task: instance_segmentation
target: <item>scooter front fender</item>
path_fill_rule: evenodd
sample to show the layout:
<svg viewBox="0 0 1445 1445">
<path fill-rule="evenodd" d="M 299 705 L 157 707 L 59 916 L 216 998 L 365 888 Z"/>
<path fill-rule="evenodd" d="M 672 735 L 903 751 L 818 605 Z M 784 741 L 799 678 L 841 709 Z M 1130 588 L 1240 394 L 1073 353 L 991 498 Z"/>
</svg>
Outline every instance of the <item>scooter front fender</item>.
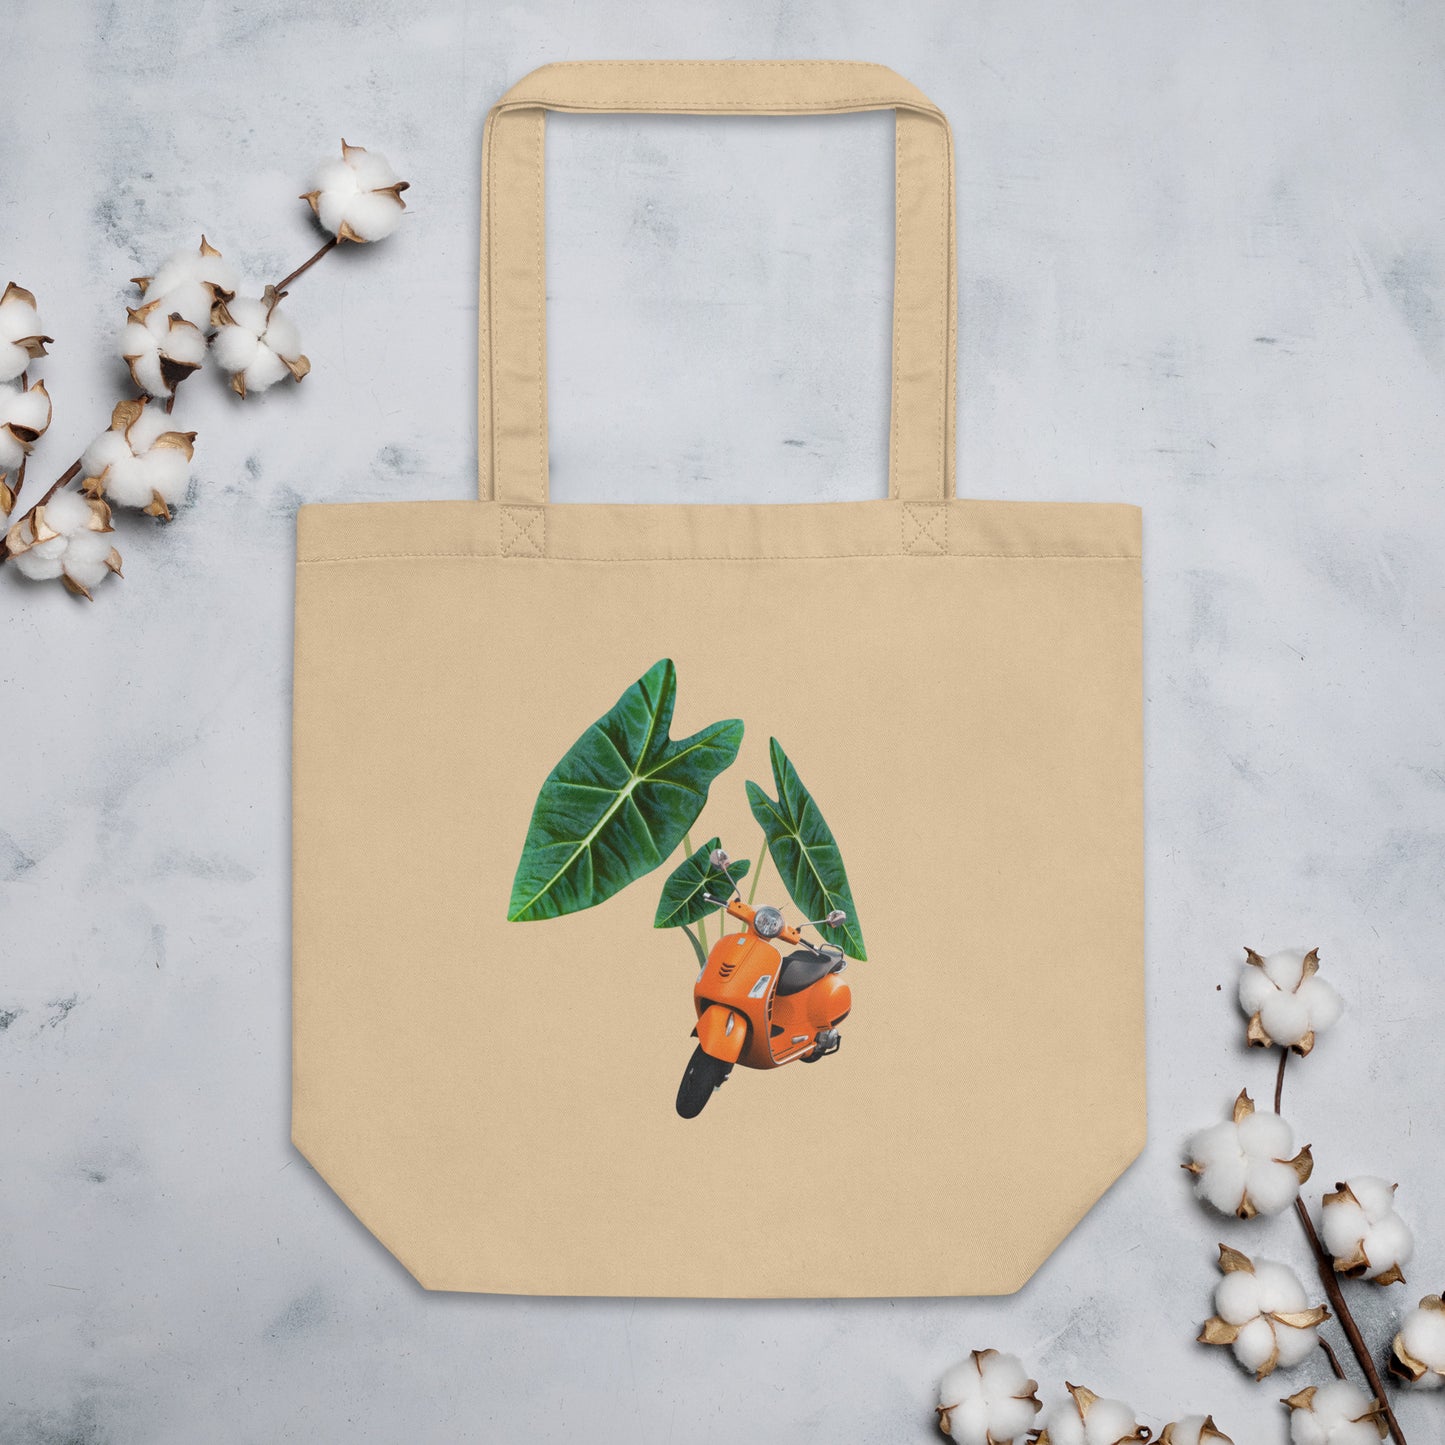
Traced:
<svg viewBox="0 0 1445 1445">
<path fill-rule="evenodd" d="M 720 1004 L 711 1004 L 699 1018 L 696 1031 L 699 1043 L 706 1053 L 719 1060 L 731 1064 L 736 1063 L 745 1047 L 748 1027 L 746 1017 L 732 1009 Z"/>
</svg>

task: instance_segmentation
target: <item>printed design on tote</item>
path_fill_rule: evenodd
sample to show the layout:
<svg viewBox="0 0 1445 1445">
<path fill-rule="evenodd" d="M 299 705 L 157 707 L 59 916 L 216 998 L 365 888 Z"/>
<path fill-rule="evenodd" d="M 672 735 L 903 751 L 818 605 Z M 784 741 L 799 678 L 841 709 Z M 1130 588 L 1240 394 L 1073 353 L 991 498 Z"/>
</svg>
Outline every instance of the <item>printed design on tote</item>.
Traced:
<svg viewBox="0 0 1445 1445">
<path fill-rule="evenodd" d="M 838 1052 L 839 1026 L 851 1009 L 851 990 L 841 976 L 849 958 L 863 962 L 867 956 L 840 850 L 822 812 L 777 739 L 769 741 L 775 797 L 754 781 L 745 782 L 749 806 L 763 833 L 757 861 L 731 858 L 716 836 L 694 849 L 690 833 L 706 805 L 712 783 L 735 762 L 745 727 L 738 718 L 717 722 L 680 741 L 670 737 L 677 687 L 675 664 L 663 658 L 623 693 L 611 710 L 587 728 L 548 775 L 538 795 L 513 883 L 508 920 L 542 921 L 596 906 L 658 868 L 680 849 L 683 855 L 663 884 L 653 926 L 682 929 L 701 968 L 694 989 L 696 1045 L 677 1094 L 677 1113 L 695 1118 L 736 1065 L 769 1070 L 797 1060 L 811 1064 Z M 768 858 L 803 920 L 789 925 L 779 907 L 754 902 Z M 707 920 L 716 913 L 719 937 L 709 949 Z M 803 928 L 816 928 L 823 942 L 804 937 Z M 746 901 L 739 885 L 752 874 Z"/>
</svg>

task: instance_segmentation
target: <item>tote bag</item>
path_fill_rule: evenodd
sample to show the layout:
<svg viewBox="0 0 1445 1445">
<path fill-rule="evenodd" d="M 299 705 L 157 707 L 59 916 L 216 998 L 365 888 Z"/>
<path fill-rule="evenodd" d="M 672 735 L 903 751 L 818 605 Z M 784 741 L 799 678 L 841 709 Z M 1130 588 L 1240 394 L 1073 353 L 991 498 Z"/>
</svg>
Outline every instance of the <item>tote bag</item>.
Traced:
<svg viewBox="0 0 1445 1445">
<path fill-rule="evenodd" d="M 479 356 L 480 484 L 478 501 L 305 506 L 298 517 L 294 709 L 294 1142 L 347 1206 L 426 1288 L 532 1294 L 707 1296 L 895 1296 L 1010 1292 L 1023 1283 L 1143 1146 L 1140 514 L 1132 506 L 965 500 L 954 497 L 955 238 L 951 132 L 921 92 L 883 66 L 802 61 L 550 64 L 509 90 L 486 122 Z M 796 505 L 555 505 L 548 501 L 543 190 L 544 112 L 820 113 L 896 111 L 896 249 L 889 484 L 886 500 Z"/>
</svg>

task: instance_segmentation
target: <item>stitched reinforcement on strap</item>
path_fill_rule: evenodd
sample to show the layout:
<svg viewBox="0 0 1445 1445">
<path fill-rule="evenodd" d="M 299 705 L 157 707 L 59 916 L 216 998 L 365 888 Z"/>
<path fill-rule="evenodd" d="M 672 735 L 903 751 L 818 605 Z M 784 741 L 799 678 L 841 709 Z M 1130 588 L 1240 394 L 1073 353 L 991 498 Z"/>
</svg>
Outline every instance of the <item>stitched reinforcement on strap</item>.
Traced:
<svg viewBox="0 0 1445 1445">
<path fill-rule="evenodd" d="M 541 506 L 524 506 L 504 505 L 499 509 L 500 525 L 500 554 L 505 557 L 540 557 L 546 554 L 546 509 Z"/>
<path fill-rule="evenodd" d="M 901 514 L 902 548 L 909 555 L 939 556 L 948 554 L 948 507 L 942 503 L 904 503 Z"/>
</svg>

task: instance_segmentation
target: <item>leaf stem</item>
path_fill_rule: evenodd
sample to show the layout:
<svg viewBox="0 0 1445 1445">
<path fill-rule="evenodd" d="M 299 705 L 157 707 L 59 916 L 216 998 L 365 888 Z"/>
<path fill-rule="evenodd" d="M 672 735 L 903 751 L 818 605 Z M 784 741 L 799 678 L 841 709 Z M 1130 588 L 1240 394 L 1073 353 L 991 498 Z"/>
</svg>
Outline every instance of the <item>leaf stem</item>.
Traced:
<svg viewBox="0 0 1445 1445">
<path fill-rule="evenodd" d="M 286 276 L 276 285 L 275 289 L 278 294 L 284 293 L 289 284 L 293 282 L 319 261 L 338 244 L 338 238 L 334 236 L 324 244 L 309 258 Z"/>
<path fill-rule="evenodd" d="M 701 968 L 706 966 L 707 954 L 689 925 L 683 923 L 682 928 L 693 948 Z"/>
<path fill-rule="evenodd" d="M 1389 1403 L 1384 1386 L 1370 1351 L 1366 1345 L 1339 1283 L 1331 1257 L 1323 1247 L 1303 1196 L 1295 1199 L 1295 1210 L 1315 1262 L 1319 1277 L 1358 1364 L 1380 1406 L 1390 1435 L 1397 1445 L 1407 1445 L 1407 1441 Z M 1283 1047 L 1276 1083 L 1276 1112 L 1278 1113 L 1289 1050 Z"/>
<path fill-rule="evenodd" d="M 748 897 L 749 907 L 753 904 L 762 872 L 768 856 L 766 834 L 764 834 L 760 848 L 759 860 L 753 873 L 753 878 Z"/>
</svg>

